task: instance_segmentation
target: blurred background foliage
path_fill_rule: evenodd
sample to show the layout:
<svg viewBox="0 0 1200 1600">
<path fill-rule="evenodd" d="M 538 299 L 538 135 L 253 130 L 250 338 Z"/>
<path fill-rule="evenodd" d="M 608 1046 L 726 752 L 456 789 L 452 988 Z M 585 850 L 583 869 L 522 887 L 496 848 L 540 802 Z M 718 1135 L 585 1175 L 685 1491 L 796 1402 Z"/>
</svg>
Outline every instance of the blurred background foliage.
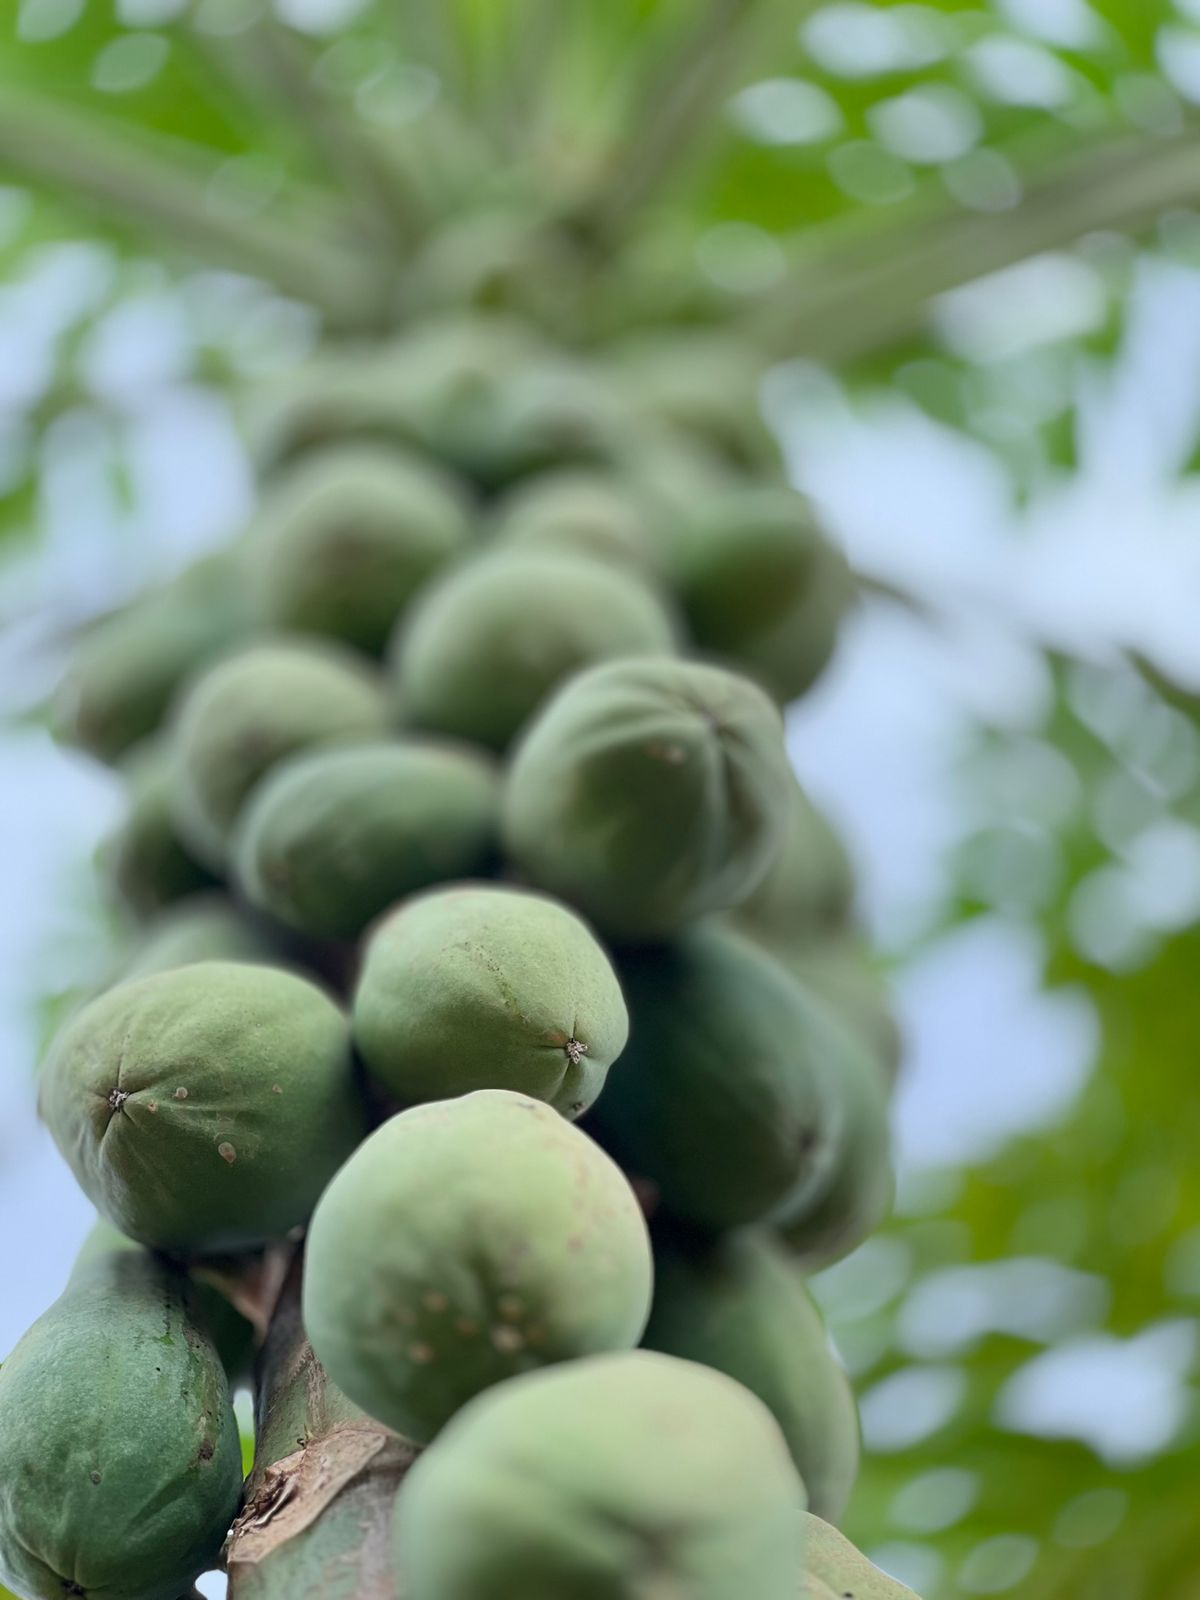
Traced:
<svg viewBox="0 0 1200 1600">
<path fill-rule="evenodd" d="M 0 596 L 6 705 L 33 718 L 75 626 L 234 529 L 250 494 L 226 396 L 302 358 L 326 335 L 371 339 L 454 293 L 513 303 L 587 343 L 666 318 L 728 324 L 773 364 L 764 393 L 798 479 L 825 503 L 864 580 L 863 616 L 882 642 L 850 658 L 915 672 L 934 650 L 969 677 L 980 639 L 1003 639 L 986 692 L 960 698 L 937 781 L 955 821 L 940 837 L 936 881 L 902 912 L 875 886 L 870 805 L 844 817 L 863 868 L 866 908 L 899 984 L 914 1090 L 897 1104 L 903 1176 L 897 1218 L 817 1286 L 861 1396 L 869 1458 L 847 1531 L 929 1600 L 982 1593 L 1106 1600 L 1195 1600 L 1200 1594 L 1196 1313 L 1200 1302 L 1200 1100 L 1189 1082 L 1200 1024 L 1200 767 L 1195 466 L 1200 390 L 1182 367 L 1200 363 L 1200 5 L 1190 0 L 1008 0 L 886 4 L 852 0 L 605 0 L 604 4 L 307 0 L 17 0 L 0 26 Z M 990 485 L 972 504 L 1002 530 L 980 556 L 978 531 L 897 546 L 888 500 L 906 494 L 910 443 L 936 502 L 938 461 Z M 794 728 L 800 771 L 837 810 L 852 778 L 877 792 L 902 783 L 880 751 L 822 772 L 838 709 L 818 697 Z M 1038 1050 L 975 995 L 970 974 L 1002 957 L 1051 1007 Z M 1172 403 L 1157 410 L 1153 374 L 1116 406 L 1142 358 L 1147 296 L 1179 348 Z M 1158 475 L 1166 529 L 1090 527 L 1105 499 L 1128 511 L 1120 478 Z M 912 1137 L 986 1077 L 985 1138 Z M 85 974 L 99 914 L 88 904 L 56 945 L 52 988 Z M 866 479 L 858 500 L 829 478 L 831 455 Z M 1153 447 L 1118 430 L 1142 406 Z M 958 1032 L 937 1032 L 947 995 L 957 994 Z M 201 511 L 189 499 L 199 456 L 208 491 Z"/>
</svg>

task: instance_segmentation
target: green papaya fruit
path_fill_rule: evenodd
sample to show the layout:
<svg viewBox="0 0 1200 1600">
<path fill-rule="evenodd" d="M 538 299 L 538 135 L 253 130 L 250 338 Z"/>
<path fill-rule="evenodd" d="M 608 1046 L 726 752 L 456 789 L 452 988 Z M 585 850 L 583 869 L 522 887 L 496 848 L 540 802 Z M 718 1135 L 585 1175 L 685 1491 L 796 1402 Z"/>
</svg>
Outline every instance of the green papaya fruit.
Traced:
<svg viewBox="0 0 1200 1600">
<path fill-rule="evenodd" d="M 876 1567 L 841 1533 L 817 1515 L 804 1513 L 805 1575 L 800 1600 L 917 1600 L 914 1592 Z"/>
<path fill-rule="evenodd" d="M 278 941 L 226 896 L 214 892 L 190 896 L 168 908 L 150 921 L 119 975 L 128 980 L 172 968 L 209 960 L 282 964 L 283 957 Z"/>
<path fill-rule="evenodd" d="M 505 488 L 523 477 L 565 466 L 610 464 L 618 458 L 629 429 L 628 411 L 622 393 L 602 372 L 583 363 L 558 356 L 523 363 L 509 372 L 498 390 L 490 426 L 476 459 L 476 477 L 490 491 Z"/>
<path fill-rule="evenodd" d="M 305 1323 L 318 1358 L 348 1397 L 376 1418 L 417 1442 L 429 1440 L 475 1393 L 505 1378 L 550 1363 L 636 1345 L 645 1325 L 651 1294 L 652 1260 L 644 1219 L 625 1177 L 593 1142 L 544 1103 L 498 1089 L 409 1109 L 380 1126 L 339 1171 L 320 1200 L 309 1231 L 303 1298 Z"/>
<path fill-rule="evenodd" d="M 662 333 L 642 334 L 619 345 L 613 354 L 616 371 L 634 406 L 698 438 L 734 467 L 759 472 L 780 470 L 780 451 L 763 418 L 759 391 L 765 363 L 743 340 L 718 330 L 671 330 Z"/>
<path fill-rule="evenodd" d="M 647 1348 L 712 1367 L 743 1384 L 769 1408 L 780 1427 L 807 1490 L 809 1506 L 829 1522 L 840 1522 L 849 1501 L 859 1462 L 859 1428 L 853 1392 L 845 1372 L 832 1353 L 820 1314 L 792 1265 L 766 1234 L 748 1229 L 712 1240 L 673 1240 L 663 1233 L 655 1241 L 655 1294 L 650 1320 L 642 1342 Z"/>
<path fill-rule="evenodd" d="M 426 579 L 469 546 L 472 532 L 468 502 L 458 483 L 442 471 L 396 449 L 367 444 L 348 444 L 326 449 L 294 465 L 272 484 L 249 541 L 248 551 L 258 609 L 270 627 L 334 638 L 371 654 L 381 653 L 394 624 Z"/>
<path fill-rule="evenodd" d="M 614 470 L 636 495 L 650 497 L 655 504 L 663 507 L 668 519 L 662 523 L 662 537 L 656 540 L 656 564 L 663 573 L 669 573 L 671 542 L 679 520 L 705 504 L 712 496 L 724 493 L 741 480 L 731 467 L 692 434 L 652 420 L 631 430 L 630 435 L 620 441 L 614 456 Z"/>
<path fill-rule="evenodd" d="M 636 575 L 569 550 L 491 550 L 458 567 L 424 593 L 399 628 L 392 659 L 397 702 L 405 722 L 414 727 L 444 733 L 503 750 L 557 685 L 588 665 L 616 657 L 673 651 L 676 637 L 675 625 L 661 598 Z"/>
<path fill-rule="evenodd" d="M 599 1356 L 513 1379 L 469 1403 L 411 1469 L 397 1496 L 394 1529 L 397 1571 L 407 1600 L 674 1600 L 794 1600 L 802 1564 L 804 1491 L 770 1414 L 752 1395 L 720 1374 L 692 1363 L 639 1351 Z"/>
<path fill-rule="evenodd" d="M 743 677 L 701 663 L 649 656 L 603 663 L 570 679 L 531 722 L 514 753 L 506 784 L 502 826 L 507 853 L 532 883 L 576 904 L 608 935 L 625 941 L 666 937 L 706 912 L 728 909 L 752 890 L 779 849 L 786 830 L 793 782 L 778 712 L 761 690 Z"/>
<path fill-rule="evenodd" d="M 284 757 L 305 748 L 382 736 L 387 731 L 387 709 L 381 687 L 363 659 L 334 644 L 285 640 L 253 645 L 221 660 L 193 682 L 178 707 L 171 731 L 175 818 L 191 849 L 219 870 L 226 865 L 231 835 L 247 796 L 266 773 Z"/>
<path fill-rule="evenodd" d="M 561 469 L 525 480 L 505 496 L 495 512 L 492 535 L 500 545 L 541 550 L 566 550 L 615 563 L 642 573 L 654 574 L 659 561 L 659 536 L 654 525 L 668 515 L 651 492 L 639 491 L 615 473 L 581 469 Z"/>
<path fill-rule="evenodd" d="M 188 1272 L 187 1281 L 178 1286 L 187 1297 L 192 1317 L 210 1337 L 224 1368 L 231 1387 L 250 1378 L 257 1339 L 253 1326 L 215 1285 L 203 1277 Z M 108 1280 L 118 1293 L 130 1258 L 165 1268 L 177 1265 L 151 1253 L 101 1218 L 92 1226 L 75 1259 L 68 1287 Z"/>
<path fill-rule="evenodd" d="M 670 573 L 695 642 L 706 651 L 731 661 L 763 683 L 780 701 L 791 701 L 809 689 L 832 658 L 842 617 L 853 597 L 853 582 L 844 557 L 822 534 L 806 498 L 783 486 L 737 487 L 696 507 L 671 545 Z"/>
<path fill-rule="evenodd" d="M 414 439 L 411 404 L 387 354 L 374 346 L 322 352 L 299 366 L 251 387 L 244 405 L 243 425 L 259 475 L 264 481 L 298 459 L 345 444 L 408 445 Z"/>
<path fill-rule="evenodd" d="M 55 697 L 54 720 L 66 735 L 106 762 L 113 762 L 161 725 L 181 685 L 195 670 L 224 651 L 247 631 L 250 623 L 245 587 L 240 577 L 240 550 L 223 551 L 202 561 L 171 582 L 139 596 L 127 606 L 98 621 L 82 636 Z"/>
<path fill-rule="evenodd" d="M 488 758 L 468 748 L 415 739 L 327 747 L 301 753 L 278 764 L 255 790 L 238 824 L 234 853 L 238 884 L 248 901 L 292 929 L 318 938 L 356 938 L 375 917 L 406 895 L 443 880 L 470 876 L 488 869 L 497 847 L 500 779 Z"/>
<path fill-rule="evenodd" d="M 572 1120 L 588 1108 L 602 1089 L 608 1069 L 625 1045 L 629 1022 L 618 979 L 606 954 L 584 923 L 567 908 L 547 898 L 502 886 L 454 886 L 421 895 L 402 904 L 377 927 L 369 941 L 353 1005 L 353 1040 L 368 1070 L 403 1103 L 437 1100 L 484 1088 L 512 1089 L 546 1102 Z"/>
<path fill-rule="evenodd" d="M 410 436 L 436 458 L 479 482 L 489 479 L 500 426 L 501 393 L 513 374 L 525 365 L 544 361 L 548 355 L 543 341 L 526 324 L 503 315 L 471 311 L 424 318 L 395 342 L 387 356 Z"/>
<path fill-rule="evenodd" d="M 841 1111 L 823 1062 L 849 1047 L 795 980 L 767 955 L 726 928 L 711 924 L 687 933 L 672 944 L 631 953 L 620 963 L 620 976 L 630 1014 L 630 1039 L 589 1119 L 588 1128 L 628 1171 L 651 1182 L 669 1213 L 708 1228 L 728 1228 L 750 1223 L 777 1211 L 826 1181 L 833 1161 Z"/>
<path fill-rule="evenodd" d="M 834 1013 L 826 1006 L 832 1024 L 842 1032 L 851 1047 L 824 1059 L 829 1091 L 838 1099 L 840 1110 L 830 1163 L 822 1182 L 784 1208 L 772 1219 L 798 1265 L 806 1272 L 815 1272 L 849 1254 L 882 1224 L 891 1210 L 896 1189 L 892 1162 L 887 1078 L 878 1060 L 840 1022 Z"/>
<path fill-rule="evenodd" d="M 364 1133 L 365 1116 L 352 1073 L 346 1018 L 318 987 L 290 973 L 263 966 L 204 961 L 121 983 L 74 1014 L 52 1044 L 41 1073 L 40 1110 L 55 1140 L 92 1204 L 125 1234 L 155 1248 L 183 1253 L 210 1253 L 249 1247 L 283 1235 L 307 1218 L 322 1188 Z"/>
<path fill-rule="evenodd" d="M 888 1083 L 894 1083 L 901 1067 L 904 1044 L 901 1028 L 894 1012 L 887 980 L 872 963 L 864 940 L 850 933 L 794 945 L 787 941 L 771 942 L 768 946 L 779 961 L 833 1012 L 843 1026 L 870 1054 L 879 1065 Z"/>
<path fill-rule="evenodd" d="M 121 765 L 128 796 L 127 813 L 115 834 L 100 847 L 100 866 L 120 901 L 138 917 L 146 917 L 179 900 L 215 886 L 217 879 L 192 853 L 179 835 L 172 809 L 173 767 L 169 751 L 162 739 L 154 738 L 138 744 Z"/>
<path fill-rule="evenodd" d="M 796 782 L 793 786 L 790 823 L 781 848 L 763 879 L 729 915 L 742 932 L 771 948 L 782 946 L 796 947 L 844 933 L 851 928 L 856 891 L 855 873 L 847 849 L 831 822 Z"/>
<path fill-rule="evenodd" d="M 93 1600 L 174 1600 L 215 1560 L 238 1507 L 242 1478 L 239 1436 L 222 1361 L 194 1309 L 194 1293 L 186 1276 L 142 1253 L 105 1254 L 78 1269 L 65 1292 L 26 1333 L 0 1370 L 0 1578 L 26 1600 L 62 1600 L 65 1594 Z"/>
</svg>

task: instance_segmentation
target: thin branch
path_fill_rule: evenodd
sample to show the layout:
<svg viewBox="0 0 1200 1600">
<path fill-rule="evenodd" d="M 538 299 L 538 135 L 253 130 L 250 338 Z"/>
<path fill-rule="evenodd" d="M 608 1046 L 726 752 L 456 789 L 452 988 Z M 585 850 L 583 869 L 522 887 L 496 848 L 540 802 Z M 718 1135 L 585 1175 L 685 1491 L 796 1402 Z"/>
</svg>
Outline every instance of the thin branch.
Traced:
<svg viewBox="0 0 1200 1600">
<path fill-rule="evenodd" d="M 1023 200 L 1002 213 L 966 212 L 946 201 L 935 209 L 926 201 L 907 209 L 902 219 L 867 231 L 861 226 L 798 264 L 784 287 L 749 321 L 778 356 L 805 355 L 831 363 L 857 361 L 899 342 L 921 329 L 931 298 L 1037 254 L 1069 245 L 1091 232 L 1110 230 L 1137 232 L 1171 209 L 1200 202 L 1200 132 L 1193 130 L 1169 140 L 1112 138 L 1064 157 L 1028 179 Z"/>
<path fill-rule="evenodd" d="M 388 281 L 360 254 L 282 217 L 240 217 L 213 205 L 208 191 L 212 168 L 199 159 L 150 149 L 96 118 L 70 113 L 32 96 L 8 93 L 0 104 L 0 171 L 52 186 L 111 218 L 127 222 L 165 242 L 184 245 L 212 263 L 257 276 L 319 308 L 339 330 L 365 329 L 380 325 L 388 306 Z"/>
</svg>

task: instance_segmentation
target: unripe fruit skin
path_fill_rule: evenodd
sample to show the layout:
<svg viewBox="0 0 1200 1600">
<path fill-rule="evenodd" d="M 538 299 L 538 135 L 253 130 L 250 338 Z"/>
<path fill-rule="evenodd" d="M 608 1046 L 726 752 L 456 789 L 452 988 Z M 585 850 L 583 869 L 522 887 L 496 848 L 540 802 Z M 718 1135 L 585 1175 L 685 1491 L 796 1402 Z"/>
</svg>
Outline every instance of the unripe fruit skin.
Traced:
<svg viewBox="0 0 1200 1600">
<path fill-rule="evenodd" d="M 902 1064 L 904 1045 L 902 1030 L 894 1012 L 886 979 L 871 963 L 865 942 L 850 935 L 825 940 L 805 941 L 798 946 L 783 942 L 767 944 L 773 955 L 835 1015 L 845 1030 L 858 1041 L 878 1064 L 888 1085 L 894 1084 Z"/>
<path fill-rule="evenodd" d="M 804 1517 L 805 1561 L 806 1570 L 799 1600 L 844 1600 L 848 1596 L 855 1600 L 919 1600 L 914 1592 L 876 1567 L 836 1529 L 817 1515 L 806 1513 Z"/>
<path fill-rule="evenodd" d="M 839 1522 L 845 1512 L 859 1467 L 859 1431 L 854 1396 L 847 1376 L 832 1354 L 821 1317 L 794 1268 L 768 1236 L 750 1229 L 709 1242 L 691 1241 L 683 1246 L 657 1240 L 655 1300 L 643 1343 L 648 1348 L 713 1367 L 746 1386 L 769 1408 L 779 1425 L 807 1490 L 810 1507 L 828 1521 Z"/>
<path fill-rule="evenodd" d="M 571 1119 L 591 1106 L 628 1037 L 628 1017 L 617 977 L 604 951 L 583 922 L 567 908 L 545 897 L 501 886 L 455 887 L 424 894 L 403 904 L 376 928 L 369 942 L 353 1006 L 353 1039 L 368 1070 L 402 1102 L 438 1100 L 484 1088 L 510 1089 L 543 1100 Z"/>
<path fill-rule="evenodd" d="M 426 740 L 412 739 L 325 748 L 299 753 L 276 766 L 256 788 L 238 824 L 234 854 L 239 885 L 249 902 L 294 930 L 319 938 L 356 938 L 374 918 L 404 896 L 438 882 L 485 872 L 494 858 L 499 820 L 499 779 L 490 761 L 479 752 Z"/>
<path fill-rule="evenodd" d="M 81 1267 L 62 1297 L 32 1326 L 0 1369 L 0 1578 L 23 1596 L 55 1600 L 74 1592 L 95 1600 L 174 1600 L 214 1561 L 237 1508 L 241 1490 L 241 1450 L 227 1383 L 216 1349 L 193 1314 L 193 1292 L 185 1276 L 143 1255 L 123 1255 Z"/>
<path fill-rule="evenodd" d="M 101 848 L 101 866 L 123 904 L 137 916 L 145 917 L 190 895 L 213 887 L 217 879 L 188 849 L 176 828 L 171 801 L 173 769 L 170 754 L 165 744 L 156 739 L 137 746 L 122 765 L 128 792 L 128 810 L 120 827 Z"/>
<path fill-rule="evenodd" d="M 616 348 L 617 367 L 633 405 L 703 441 L 732 466 L 761 474 L 766 470 L 779 471 L 779 449 L 763 418 L 758 394 L 764 364 L 744 342 L 717 331 L 685 332 L 672 331 L 657 335 L 639 335 Z"/>
<path fill-rule="evenodd" d="M 346 1019 L 320 989 L 295 975 L 263 966 L 206 961 L 122 983 L 78 1011 L 59 1034 L 43 1067 L 40 1090 L 41 1113 L 86 1195 L 120 1231 L 156 1249 L 207 1254 L 253 1246 L 281 1236 L 306 1219 L 325 1183 L 362 1137 L 366 1120 L 352 1075 Z"/>
<path fill-rule="evenodd" d="M 485 553 L 445 576 L 426 592 L 400 627 L 393 650 L 396 700 L 404 721 L 414 727 L 445 733 L 502 751 L 560 682 L 593 663 L 627 655 L 673 651 L 676 638 L 674 623 L 662 600 L 635 575 L 574 551 L 500 549 Z"/>
<path fill-rule="evenodd" d="M 254 787 L 276 763 L 300 749 L 381 736 L 388 721 L 382 689 L 361 658 L 332 645 L 293 641 L 277 641 L 252 646 L 222 660 L 193 682 L 178 708 L 171 733 L 175 767 L 175 819 L 193 851 L 219 870 L 226 866 L 230 838 L 243 805 Z"/>
<path fill-rule="evenodd" d="M 781 945 L 793 947 L 845 933 L 851 925 L 856 892 L 855 874 L 846 847 L 829 820 L 796 782 L 793 791 L 788 830 L 776 859 L 750 895 L 730 913 L 731 921 L 748 936 L 770 948 Z"/>
<path fill-rule="evenodd" d="M 190 1315 L 212 1341 L 232 1388 L 239 1382 L 250 1382 L 256 1343 L 254 1327 L 214 1285 L 202 1276 L 188 1272 L 178 1287 L 187 1300 Z M 133 1270 L 128 1264 L 131 1259 L 151 1267 L 174 1270 L 174 1264 L 147 1251 L 145 1247 L 123 1235 L 103 1219 L 98 1219 L 84 1240 L 73 1265 L 67 1289 L 85 1282 L 93 1285 L 108 1282 L 116 1294 Z"/>
<path fill-rule="evenodd" d="M 820 1184 L 772 1219 L 795 1262 L 804 1272 L 815 1272 L 843 1258 L 874 1232 L 890 1213 L 895 1193 L 888 1106 L 888 1078 L 880 1063 L 859 1040 L 855 1040 L 830 1007 L 824 1006 L 832 1024 L 842 1033 L 850 1047 L 826 1059 L 826 1070 L 832 1069 L 830 1087 L 840 1101 L 840 1114 L 834 1138 L 832 1159 Z"/>
<path fill-rule="evenodd" d="M 596 666 L 567 683 L 532 722 L 513 755 L 504 797 L 503 834 L 507 851 L 532 883 L 577 905 L 609 936 L 630 942 L 668 937 L 699 916 L 735 905 L 760 879 L 784 839 L 793 780 L 783 744 L 781 719 L 766 695 L 746 679 L 705 664 L 646 656 Z"/>
<path fill-rule="evenodd" d="M 700 1600 L 793 1600 L 802 1560 L 804 1491 L 768 1412 L 744 1389 L 706 1368 L 641 1351 L 595 1358 L 514 1380 L 472 1402 L 412 1469 L 396 1500 L 395 1557 L 406 1600 L 635 1600 L 658 1595 Z"/>
<path fill-rule="evenodd" d="M 349 445 L 406 446 L 413 440 L 411 406 L 387 355 L 375 347 L 344 356 L 326 352 L 283 376 L 264 383 L 251 393 L 244 421 L 259 478 L 266 480 L 296 459 Z"/>
<path fill-rule="evenodd" d="M 843 554 L 823 538 L 802 495 L 781 487 L 735 488 L 695 509 L 673 542 L 670 568 L 692 636 L 701 649 L 736 663 L 786 703 L 811 688 L 832 657 L 841 617 L 852 597 L 852 582 Z"/>
<path fill-rule="evenodd" d="M 250 625 L 243 586 L 239 575 L 240 553 L 234 550 L 208 558 L 169 583 L 134 599 L 130 605 L 97 622 L 82 638 L 56 698 L 57 716 L 71 737 L 102 760 L 112 763 L 160 726 L 182 684 L 193 672 L 234 644 Z"/>
<path fill-rule="evenodd" d="M 498 544 L 512 548 L 564 550 L 604 560 L 641 573 L 655 572 L 659 556 L 653 522 L 664 514 L 650 493 L 639 493 L 616 475 L 575 469 L 548 473 L 525 481 L 503 499 L 497 512 L 492 535 Z"/>
<path fill-rule="evenodd" d="M 265 620 L 274 628 L 331 637 L 375 655 L 381 652 L 395 623 L 419 588 L 438 568 L 467 548 L 471 534 L 468 503 L 455 481 L 417 459 L 369 445 L 345 445 L 305 459 L 274 485 L 248 544 L 258 605 Z"/>
<path fill-rule="evenodd" d="M 224 895 L 214 892 L 190 896 L 168 908 L 148 924 L 119 976 L 130 979 L 203 961 L 232 961 L 242 963 L 283 964 L 279 944 Z"/>
<path fill-rule="evenodd" d="M 830 1047 L 830 1028 L 797 983 L 769 957 L 731 932 L 713 924 L 691 932 L 669 946 L 632 953 L 619 967 L 631 1021 L 631 1038 L 589 1119 L 588 1128 L 627 1170 L 652 1183 L 664 1207 L 675 1216 L 713 1229 L 741 1226 L 771 1214 L 823 1179 L 833 1155 L 828 1146 L 838 1107 L 830 1098 L 819 1060 Z"/>
<path fill-rule="evenodd" d="M 644 1327 L 651 1295 L 652 1263 L 644 1220 L 625 1177 L 590 1140 L 545 1104 L 503 1091 L 484 1091 L 402 1112 L 378 1129 L 337 1174 L 320 1201 L 309 1232 L 303 1298 L 305 1323 L 318 1358 L 349 1398 L 379 1420 L 419 1443 L 430 1439 L 468 1399 L 496 1382 L 541 1365 L 635 1345 Z"/>
</svg>

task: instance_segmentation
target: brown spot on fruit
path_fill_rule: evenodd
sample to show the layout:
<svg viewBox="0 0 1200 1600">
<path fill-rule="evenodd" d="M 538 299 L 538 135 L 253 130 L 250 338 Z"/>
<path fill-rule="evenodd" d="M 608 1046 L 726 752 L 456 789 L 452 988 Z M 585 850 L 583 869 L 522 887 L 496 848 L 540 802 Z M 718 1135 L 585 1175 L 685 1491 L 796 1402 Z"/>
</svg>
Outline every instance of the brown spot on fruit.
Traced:
<svg viewBox="0 0 1200 1600">
<path fill-rule="evenodd" d="M 214 1445 L 210 1440 L 206 1439 L 200 1445 L 198 1453 L 198 1459 L 205 1462 L 210 1461 L 214 1455 Z"/>
<path fill-rule="evenodd" d="M 273 1084 L 271 1090 L 272 1093 L 278 1095 L 282 1095 L 283 1091 L 282 1087 L 278 1084 Z"/>
<path fill-rule="evenodd" d="M 506 1325 L 493 1327 L 490 1331 L 490 1337 L 493 1345 L 500 1353 L 515 1353 L 523 1348 L 525 1344 L 525 1337 L 519 1329 Z"/>
<path fill-rule="evenodd" d="M 416 1364 L 430 1364 L 434 1358 L 434 1349 L 427 1344 L 416 1344 L 408 1348 L 408 1358 Z"/>
<path fill-rule="evenodd" d="M 222 1142 L 218 1147 L 218 1153 L 228 1164 L 233 1165 L 237 1158 L 237 1153 L 235 1147 L 231 1144 L 227 1142 Z"/>
<path fill-rule="evenodd" d="M 102 1481 L 102 1474 L 97 1470 L 93 1470 L 89 1474 L 90 1480 L 93 1485 L 99 1485 Z"/>
<path fill-rule="evenodd" d="M 177 1087 L 174 1093 L 174 1098 L 178 1101 L 183 1101 L 187 1099 L 189 1092 L 186 1087 Z"/>
</svg>

